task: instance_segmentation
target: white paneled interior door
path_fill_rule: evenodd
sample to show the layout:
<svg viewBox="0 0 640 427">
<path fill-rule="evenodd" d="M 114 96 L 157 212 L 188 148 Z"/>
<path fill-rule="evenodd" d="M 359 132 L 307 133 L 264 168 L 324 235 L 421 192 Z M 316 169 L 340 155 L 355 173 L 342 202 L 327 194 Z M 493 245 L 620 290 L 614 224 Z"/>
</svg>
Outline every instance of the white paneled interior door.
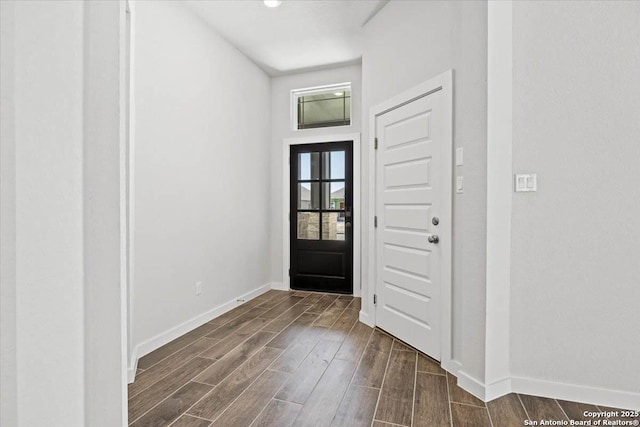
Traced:
<svg viewBox="0 0 640 427">
<path fill-rule="evenodd" d="M 444 231 L 439 216 L 450 212 L 445 203 L 450 203 L 450 180 L 442 173 L 451 169 L 443 167 L 443 161 L 450 161 L 450 156 L 443 155 L 443 150 L 451 144 L 444 141 L 446 133 L 440 90 L 399 106 L 376 117 L 375 129 L 378 146 L 376 153 L 376 214 L 377 218 L 376 239 L 376 325 L 437 360 L 441 359 L 441 255 L 441 239 L 450 239 L 451 235 L 443 235 L 438 231 Z"/>
</svg>

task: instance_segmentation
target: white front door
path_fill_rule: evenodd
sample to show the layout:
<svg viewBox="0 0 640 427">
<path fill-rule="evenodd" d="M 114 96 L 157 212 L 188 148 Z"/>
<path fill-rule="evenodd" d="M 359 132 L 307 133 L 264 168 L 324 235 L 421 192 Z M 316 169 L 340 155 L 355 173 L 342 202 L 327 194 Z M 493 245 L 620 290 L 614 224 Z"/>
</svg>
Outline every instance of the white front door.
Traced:
<svg viewBox="0 0 640 427">
<path fill-rule="evenodd" d="M 450 141 L 445 141 L 447 135 L 441 100 L 442 89 L 393 109 L 376 117 L 375 129 L 378 146 L 376 153 L 376 214 L 377 218 L 376 239 L 376 324 L 381 328 L 437 360 L 441 359 L 441 240 L 452 238 L 440 232 L 450 229 L 450 223 L 443 227 L 441 221 L 450 221 L 451 178 L 442 175 L 451 169 L 442 163 L 452 160 L 445 150 L 451 150 Z M 438 218 L 447 213 L 449 218 Z"/>
</svg>

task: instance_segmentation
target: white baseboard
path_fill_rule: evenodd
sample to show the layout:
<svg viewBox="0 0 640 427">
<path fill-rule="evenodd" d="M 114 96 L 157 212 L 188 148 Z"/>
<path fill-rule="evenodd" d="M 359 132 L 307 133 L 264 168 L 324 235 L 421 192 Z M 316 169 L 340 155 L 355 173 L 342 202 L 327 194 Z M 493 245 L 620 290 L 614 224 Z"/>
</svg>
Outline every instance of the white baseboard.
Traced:
<svg viewBox="0 0 640 427">
<path fill-rule="evenodd" d="M 596 405 L 601 405 L 623 409 L 640 410 L 640 393 L 628 392 L 592 387 L 541 380 L 531 378 L 511 377 L 511 392 L 519 393 L 578 402 Z"/>
<path fill-rule="evenodd" d="M 374 328 L 375 326 L 370 316 L 365 312 L 361 310 L 359 313 L 359 321 L 370 327 Z"/>
<path fill-rule="evenodd" d="M 130 359 L 128 362 L 127 373 L 127 380 L 129 384 L 134 382 L 137 369 L 138 359 L 136 352 L 136 348 L 134 348 Z"/>
<path fill-rule="evenodd" d="M 596 405 L 634 410 L 640 410 L 640 393 L 628 392 L 592 387 L 519 377 L 510 377 L 502 379 L 487 385 L 472 377 L 460 370 L 457 374 L 457 384 L 466 391 L 486 402 L 500 397 L 510 393 L 517 393 Z"/>
<path fill-rule="evenodd" d="M 512 381 L 511 376 L 494 382 L 486 385 L 485 390 L 485 401 L 490 401 L 511 393 L 512 389 Z"/>
<path fill-rule="evenodd" d="M 457 384 L 462 388 L 476 397 L 482 400 L 482 401 L 486 401 L 485 394 L 485 386 L 483 383 L 472 377 L 460 369 L 457 373 Z"/>
<path fill-rule="evenodd" d="M 288 291 L 290 290 L 284 283 L 280 282 L 271 282 L 270 284 L 270 288 L 274 290 L 281 290 Z"/>
<path fill-rule="evenodd" d="M 249 292 L 239 296 L 185 322 L 135 346 L 132 353 L 128 368 L 128 379 L 129 383 L 134 381 L 137 367 L 137 363 L 140 358 L 173 340 L 208 322 L 221 315 L 242 304 L 237 300 L 242 299 L 245 303 L 254 298 L 272 289 L 272 284 L 270 283 L 261 286 Z"/>
<path fill-rule="evenodd" d="M 441 367 L 446 371 L 453 375 L 453 376 L 458 377 L 458 373 L 462 368 L 462 366 L 460 362 L 454 359 L 448 360 L 443 360 L 445 359 L 441 360 Z"/>
</svg>

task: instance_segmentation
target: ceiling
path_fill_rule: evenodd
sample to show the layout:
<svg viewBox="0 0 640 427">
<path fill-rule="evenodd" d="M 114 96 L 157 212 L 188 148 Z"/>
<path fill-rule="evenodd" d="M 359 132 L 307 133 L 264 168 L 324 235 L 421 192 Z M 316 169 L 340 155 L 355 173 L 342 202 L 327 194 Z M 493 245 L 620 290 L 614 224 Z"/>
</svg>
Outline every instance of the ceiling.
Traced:
<svg viewBox="0 0 640 427">
<path fill-rule="evenodd" d="M 187 4 L 224 38 L 236 47 L 270 75 L 281 75 L 304 69 L 320 68 L 332 64 L 339 64 L 359 61 L 362 54 L 359 34 L 362 26 L 390 0 L 284 0 L 278 8 L 269 8 L 264 5 L 262 0 L 187 0 Z"/>
</svg>

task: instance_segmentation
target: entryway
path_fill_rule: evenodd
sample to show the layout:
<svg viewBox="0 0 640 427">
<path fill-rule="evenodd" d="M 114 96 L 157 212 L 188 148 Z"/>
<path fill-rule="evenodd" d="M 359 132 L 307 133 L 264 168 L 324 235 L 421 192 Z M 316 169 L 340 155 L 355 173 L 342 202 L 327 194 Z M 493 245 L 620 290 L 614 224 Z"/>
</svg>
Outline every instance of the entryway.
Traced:
<svg viewBox="0 0 640 427">
<path fill-rule="evenodd" d="M 376 325 L 435 359 L 442 360 L 442 351 L 450 348 L 451 241 L 452 169 L 451 110 L 451 73 L 449 72 L 390 100 L 374 109 L 375 143 L 375 276 L 374 298 Z"/>
<path fill-rule="evenodd" d="M 342 141 L 338 142 L 295 145 L 290 146 L 290 266 L 289 273 L 291 289 L 333 292 L 348 294 L 353 294 L 353 231 L 354 227 L 353 196 L 353 141 Z"/>
</svg>

